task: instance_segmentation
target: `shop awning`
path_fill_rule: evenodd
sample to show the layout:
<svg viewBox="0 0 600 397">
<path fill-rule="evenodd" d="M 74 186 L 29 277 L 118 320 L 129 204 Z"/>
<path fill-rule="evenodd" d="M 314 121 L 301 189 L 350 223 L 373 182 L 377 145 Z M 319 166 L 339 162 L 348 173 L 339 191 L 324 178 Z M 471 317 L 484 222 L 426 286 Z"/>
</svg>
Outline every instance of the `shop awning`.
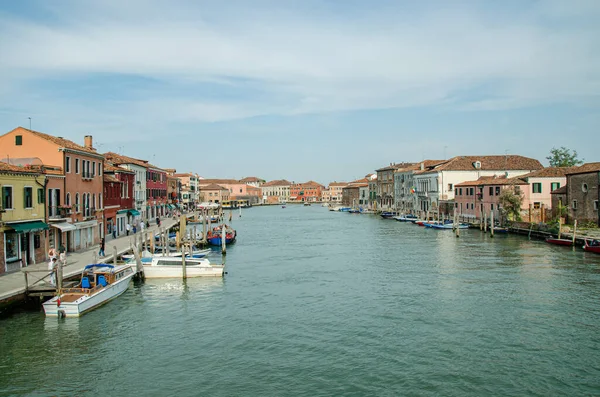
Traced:
<svg viewBox="0 0 600 397">
<path fill-rule="evenodd" d="M 117 213 L 117 214 L 121 214 L 126 213 L 130 210 L 124 209 L 120 209 L 122 210 L 118 210 Z"/>
<path fill-rule="evenodd" d="M 50 226 L 57 228 L 63 232 L 71 231 L 76 229 L 74 225 L 70 223 L 66 222 L 63 222 L 59 223 L 51 223 Z"/>
<path fill-rule="evenodd" d="M 134 216 L 138 216 L 140 215 L 139 211 L 132 209 L 128 211 L 128 213 Z"/>
<path fill-rule="evenodd" d="M 168 207 L 171 209 L 175 209 L 176 207 L 174 205 L 170 204 L 168 204 Z"/>
<path fill-rule="evenodd" d="M 96 226 L 98 224 L 97 220 L 90 220 L 92 221 L 88 221 L 78 222 L 74 224 L 75 228 L 80 229 Z"/>
<path fill-rule="evenodd" d="M 6 224 L 11 228 L 17 232 L 15 233 L 22 233 L 35 232 L 49 229 L 48 228 L 48 225 L 41 221 L 32 221 L 30 222 L 25 222 L 10 224 Z"/>
</svg>

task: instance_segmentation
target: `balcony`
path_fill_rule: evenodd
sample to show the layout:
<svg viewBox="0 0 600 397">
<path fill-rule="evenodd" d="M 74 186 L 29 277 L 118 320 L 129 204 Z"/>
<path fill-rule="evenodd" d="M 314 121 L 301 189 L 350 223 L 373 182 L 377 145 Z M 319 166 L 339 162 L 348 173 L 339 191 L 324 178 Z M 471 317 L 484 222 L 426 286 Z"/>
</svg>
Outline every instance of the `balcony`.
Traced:
<svg viewBox="0 0 600 397">
<path fill-rule="evenodd" d="M 68 218 L 72 213 L 71 207 L 62 205 L 63 206 L 48 206 L 47 211 L 49 221 L 50 220 L 58 220 Z"/>
</svg>

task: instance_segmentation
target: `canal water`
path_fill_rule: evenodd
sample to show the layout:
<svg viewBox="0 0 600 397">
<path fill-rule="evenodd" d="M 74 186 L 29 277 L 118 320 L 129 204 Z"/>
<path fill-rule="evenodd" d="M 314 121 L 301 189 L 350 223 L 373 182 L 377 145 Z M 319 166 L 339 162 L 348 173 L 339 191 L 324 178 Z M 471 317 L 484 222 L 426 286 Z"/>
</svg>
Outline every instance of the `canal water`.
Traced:
<svg viewBox="0 0 600 397">
<path fill-rule="evenodd" d="M 286 206 L 247 208 L 240 219 L 235 211 L 232 224 L 239 232 L 238 242 L 229 248 L 226 260 L 228 275 L 223 279 L 162 280 L 135 284 L 121 297 L 79 319 L 46 319 L 41 312 L 20 312 L 0 321 L 0 395 L 123 396 L 365 396 L 600 395 L 600 256 L 515 236 L 497 236 L 492 239 L 477 230 L 465 230 L 458 239 L 449 231 L 432 230 L 373 216 L 331 212 L 320 206 Z"/>
</svg>

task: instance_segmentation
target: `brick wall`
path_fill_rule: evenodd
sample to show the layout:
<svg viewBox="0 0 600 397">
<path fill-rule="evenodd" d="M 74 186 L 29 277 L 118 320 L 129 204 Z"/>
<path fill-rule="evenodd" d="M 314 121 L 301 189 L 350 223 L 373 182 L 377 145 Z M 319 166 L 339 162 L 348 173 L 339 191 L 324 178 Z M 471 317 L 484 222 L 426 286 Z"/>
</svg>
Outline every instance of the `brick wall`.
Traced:
<svg viewBox="0 0 600 397">
<path fill-rule="evenodd" d="M 594 209 L 594 202 L 598 200 L 598 174 L 595 172 L 591 173 L 569 175 L 567 187 L 568 191 L 569 223 L 576 219 L 580 222 L 586 222 L 590 221 L 596 223 L 598 220 L 598 210 Z M 575 199 L 577 202 L 577 207 L 575 210 L 573 206 Z"/>
</svg>

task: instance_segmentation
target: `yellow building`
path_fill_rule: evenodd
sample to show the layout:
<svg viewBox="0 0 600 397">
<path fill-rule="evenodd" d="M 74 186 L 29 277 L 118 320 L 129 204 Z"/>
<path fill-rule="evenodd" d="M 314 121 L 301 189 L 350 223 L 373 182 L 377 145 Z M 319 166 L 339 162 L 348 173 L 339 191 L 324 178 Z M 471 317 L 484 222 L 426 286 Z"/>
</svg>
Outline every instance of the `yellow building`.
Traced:
<svg viewBox="0 0 600 397">
<path fill-rule="evenodd" d="M 45 222 L 45 186 L 46 176 L 26 167 L 15 166 L 0 162 L 0 274 L 17 270 L 25 266 L 46 261 L 47 242 L 46 231 L 49 227 Z"/>
</svg>

